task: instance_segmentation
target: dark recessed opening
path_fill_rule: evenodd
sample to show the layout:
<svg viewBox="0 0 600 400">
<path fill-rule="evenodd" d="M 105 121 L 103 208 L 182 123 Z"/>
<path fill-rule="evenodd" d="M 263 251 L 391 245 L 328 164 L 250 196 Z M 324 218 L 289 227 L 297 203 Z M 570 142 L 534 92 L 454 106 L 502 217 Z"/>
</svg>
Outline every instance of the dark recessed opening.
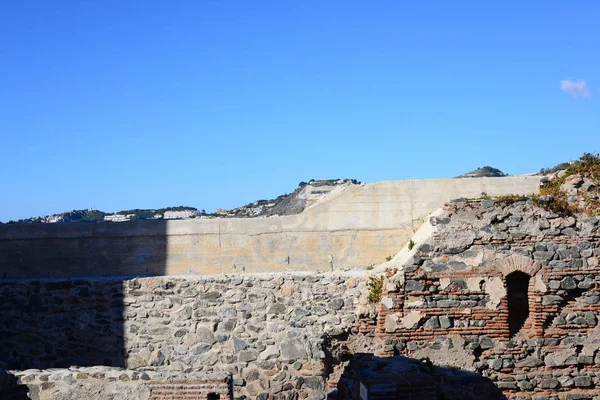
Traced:
<svg viewBox="0 0 600 400">
<path fill-rule="evenodd" d="M 207 400 L 218 400 L 220 399 L 220 395 L 215 393 L 209 393 L 207 397 Z"/>
<path fill-rule="evenodd" d="M 512 337 L 516 335 L 523 326 L 529 315 L 528 289 L 529 287 L 530 276 L 520 271 L 516 271 L 506 276 L 507 295 L 508 307 L 508 320 L 510 335 Z"/>
</svg>

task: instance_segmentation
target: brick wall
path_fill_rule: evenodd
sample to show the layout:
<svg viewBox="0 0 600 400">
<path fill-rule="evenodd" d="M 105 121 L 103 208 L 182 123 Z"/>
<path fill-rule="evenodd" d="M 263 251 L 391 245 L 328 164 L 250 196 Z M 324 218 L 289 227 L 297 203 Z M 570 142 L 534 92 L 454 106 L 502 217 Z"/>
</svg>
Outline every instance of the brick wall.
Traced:
<svg viewBox="0 0 600 400">
<path fill-rule="evenodd" d="M 231 383 L 229 377 L 220 379 L 188 381 L 179 381 L 175 380 L 166 382 L 153 382 L 148 384 L 151 393 L 150 400 L 205 400 L 230 399 L 232 395 Z"/>
<path fill-rule="evenodd" d="M 388 357 L 399 354 L 417 358 L 427 357 L 439 363 L 475 371 L 493 380 L 509 398 L 530 398 L 534 396 L 591 399 L 600 388 L 600 331 L 598 316 L 600 312 L 600 235 L 598 219 L 583 217 L 561 217 L 525 201 L 509 205 L 496 204 L 489 200 L 448 204 L 442 216 L 433 221 L 437 231 L 427 243 L 417 243 L 418 250 L 400 272 L 386 279 L 384 296 L 377 306 L 377 317 L 371 320 L 363 319 L 356 331 L 376 334 L 381 340 L 380 355 Z M 516 271 L 529 278 L 527 293 L 528 317 L 517 333 L 509 331 L 509 322 L 517 313 L 509 310 L 507 278 Z"/>
</svg>

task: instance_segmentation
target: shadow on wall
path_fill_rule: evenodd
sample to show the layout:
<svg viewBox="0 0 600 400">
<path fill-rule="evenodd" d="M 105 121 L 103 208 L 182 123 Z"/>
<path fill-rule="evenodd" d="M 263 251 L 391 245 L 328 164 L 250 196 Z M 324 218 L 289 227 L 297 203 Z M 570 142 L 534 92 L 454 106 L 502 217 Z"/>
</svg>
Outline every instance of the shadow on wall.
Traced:
<svg viewBox="0 0 600 400">
<path fill-rule="evenodd" d="M 117 367 L 126 367 L 123 326 L 124 316 L 124 280 L 133 276 L 156 276 L 165 274 L 167 242 L 166 220 L 114 223 L 66 224 L 39 224 L 39 231 L 29 237 L 23 232 L 32 232 L 31 225 L 0 225 L 0 276 L 4 277 L 0 282 L 0 368 L 20 370 L 32 368 L 41 369 L 99 365 Z"/>
<path fill-rule="evenodd" d="M 29 400 L 30 398 L 28 395 L 29 390 L 27 386 L 18 383 L 16 376 L 0 369 L 0 399 L 5 400 Z"/>
<path fill-rule="evenodd" d="M 344 370 L 338 385 L 338 400 L 377 400 L 381 399 L 392 400 L 506 400 L 504 394 L 496 387 L 492 381 L 478 374 L 456 368 L 440 367 L 433 364 L 428 360 L 418 360 L 402 356 L 398 356 L 390 358 L 380 358 L 371 354 L 355 354 Z"/>
</svg>

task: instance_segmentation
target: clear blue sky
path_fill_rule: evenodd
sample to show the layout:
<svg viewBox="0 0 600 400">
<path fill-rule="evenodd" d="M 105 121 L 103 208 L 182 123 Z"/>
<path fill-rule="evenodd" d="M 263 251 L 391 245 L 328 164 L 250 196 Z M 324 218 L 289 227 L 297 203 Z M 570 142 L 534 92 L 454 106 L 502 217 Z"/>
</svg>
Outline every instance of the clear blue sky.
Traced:
<svg viewBox="0 0 600 400">
<path fill-rule="evenodd" d="M 229 208 L 292 191 L 301 180 L 348 177 L 367 182 L 398 179 L 451 177 L 488 164 L 511 174 L 529 173 L 600 149 L 600 2 L 596 1 L 281 1 L 29 1 L 3 1 L 0 7 L 0 221 L 92 207 L 106 211 L 184 205 L 206 209 Z"/>
</svg>

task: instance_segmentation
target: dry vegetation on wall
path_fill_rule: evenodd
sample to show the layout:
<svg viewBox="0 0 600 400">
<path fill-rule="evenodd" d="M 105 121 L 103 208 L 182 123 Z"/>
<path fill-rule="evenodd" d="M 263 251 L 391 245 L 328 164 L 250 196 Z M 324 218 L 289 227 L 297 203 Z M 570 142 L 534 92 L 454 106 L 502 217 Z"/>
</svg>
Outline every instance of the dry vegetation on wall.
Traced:
<svg viewBox="0 0 600 400">
<path fill-rule="evenodd" d="M 600 216 L 600 198 L 598 190 L 600 182 L 600 154 L 585 153 L 580 159 L 571 163 L 564 169 L 558 172 L 543 183 L 539 195 L 529 196 L 513 195 L 494 197 L 496 203 L 508 205 L 521 201 L 531 200 L 538 206 L 562 216 L 570 216 L 574 214 L 581 214 L 591 216 Z"/>
<path fill-rule="evenodd" d="M 368 298 L 370 302 L 375 303 L 380 302 L 383 292 L 384 275 L 378 276 L 373 276 L 369 277 L 368 286 Z"/>
</svg>

